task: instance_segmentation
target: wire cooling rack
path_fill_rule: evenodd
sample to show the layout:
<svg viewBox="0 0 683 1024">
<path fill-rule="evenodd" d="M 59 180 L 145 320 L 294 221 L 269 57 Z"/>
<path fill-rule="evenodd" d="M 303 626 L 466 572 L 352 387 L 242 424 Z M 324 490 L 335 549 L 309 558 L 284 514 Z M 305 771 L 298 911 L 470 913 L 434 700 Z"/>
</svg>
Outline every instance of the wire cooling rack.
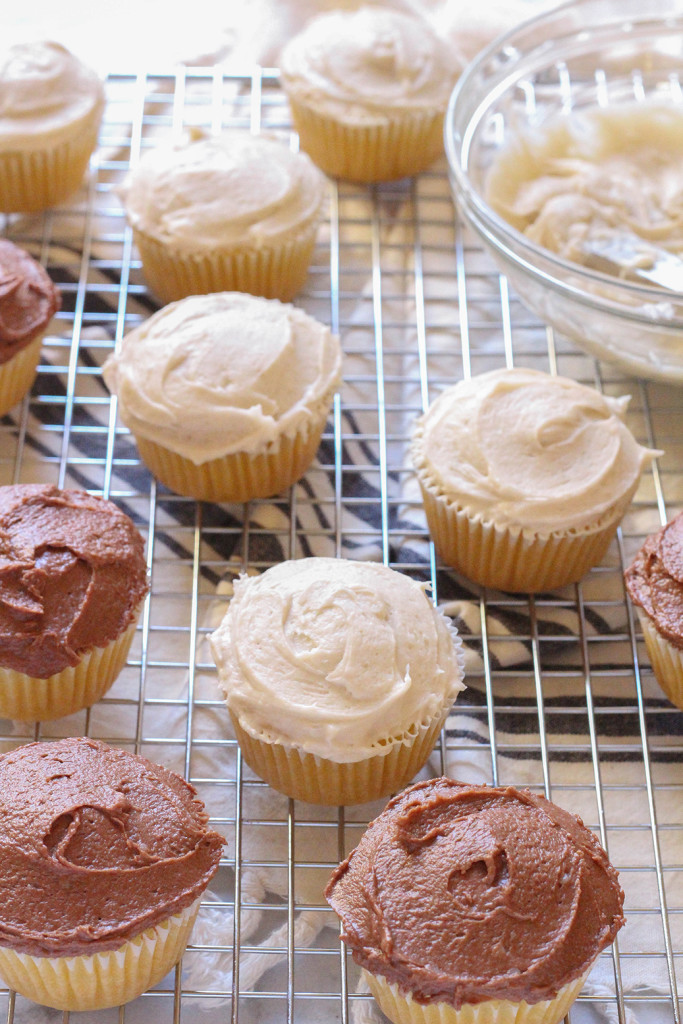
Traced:
<svg viewBox="0 0 683 1024">
<path fill-rule="evenodd" d="M 109 693 L 91 710 L 45 725 L 0 722 L 0 750 L 38 738 L 88 734 L 141 753 L 181 772 L 194 783 L 228 844 L 182 964 L 153 991 L 120 1009 L 73 1016 L 87 1022 L 334 1022 L 366 1024 L 383 1019 L 360 984 L 356 968 L 340 947 L 337 922 L 321 894 L 332 867 L 353 847 L 381 804 L 337 810 L 292 802 L 268 789 L 242 762 L 218 691 L 205 637 L 224 613 L 234 575 L 312 553 L 378 559 L 431 584 L 438 602 L 454 618 L 466 642 L 468 684 L 423 775 L 446 773 L 463 780 L 530 786 L 578 814 L 597 832 L 622 876 L 628 921 L 613 949 L 604 952 L 571 1014 L 572 1022 L 681 1022 L 678 991 L 683 975 L 683 715 L 668 703 L 653 678 L 621 576 L 643 537 L 683 507 L 683 417 L 679 389 L 631 379 L 583 353 L 528 314 L 456 216 L 442 165 L 414 180 L 376 187 L 329 184 L 329 204 L 306 288 L 296 301 L 342 335 L 345 376 L 315 463 L 300 483 L 275 500 L 240 506 L 204 505 L 173 495 L 151 480 L 101 381 L 100 364 L 124 334 L 157 308 L 146 287 L 115 188 L 145 148 L 192 125 L 269 131 L 296 146 L 275 71 L 233 76 L 214 69 L 182 69 L 170 74 L 109 75 L 106 117 L 88 181 L 70 204 L 37 217 L 5 219 L 4 234 L 42 259 L 64 296 L 30 397 L 0 422 L 0 483 L 39 481 L 86 488 L 112 499 L 134 517 L 146 537 L 152 587 L 128 665 Z M 437 564 L 405 448 L 412 421 L 445 384 L 501 365 L 522 365 L 570 376 L 613 395 L 632 394 L 628 422 L 640 441 L 666 451 L 645 477 L 605 561 L 576 586 L 531 598 L 481 590 Z M 57 1021 L 63 1017 L 4 991 L 0 999 L 9 1021 Z"/>
</svg>

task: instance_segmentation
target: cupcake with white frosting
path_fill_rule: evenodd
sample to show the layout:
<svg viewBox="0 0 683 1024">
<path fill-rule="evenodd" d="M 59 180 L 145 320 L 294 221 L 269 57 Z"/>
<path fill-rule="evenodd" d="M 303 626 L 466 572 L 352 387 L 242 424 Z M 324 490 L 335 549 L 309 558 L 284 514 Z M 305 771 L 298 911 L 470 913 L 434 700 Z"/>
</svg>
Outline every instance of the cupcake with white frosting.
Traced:
<svg viewBox="0 0 683 1024">
<path fill-rule="evenodd" d="M 659 453 L 640 446 L 624 422 L 628 397 L 614 399 L 569 379 L 522 368 L 494 370 L 446 388 L 417 422 L 410 451 L 421 488 L 429 530 L 442 560 L 479 584 L 504 590 L 529 592 L 549 590 L 579 580 L 591 567 L 601 561 L 638 485 L 642 469 Z"/>
<path fill-rule="evenodd" d="M 430 166 L 443 152 L 443 119 L 451 90 L 460 70 L 449 46 L 435 34 L 427 20 L 386 7 L 370 6 L 353 11 L 338 10 L 316 16 L 283 49 L 280 57 L 282 85 L 287 95 L 302 147 L 323 170 L 332 176 L 364 182 L 385 181 L 416 174 Z"/>
<path fill-rule="evenodd" d="M 317 557 L 280 563 L 258 576 L 237 578 L 227 614 L 210 639 L 219 679 L 245 761 L 270 785 L 291 797 L 316 803 L 336 805 L 371 801 L 401 788 L 419 771 L 430 754 L 456 696 L 463 687 L 461 644 L 451 624 L 427 598 L 422 584 L 379 563 Z"/>
<path fill-rule="evenodd" d="M 159 480 L 177 493 L 204 500 L 241 502 L 280 493 L 301 477 L 315 456 L 341 374 L 341 353 L 338 339 L 327 326 L 292 305 L 247 294 L 229 292 L 190 297 L 166 306 L 124 337 L 120 350 L 108 358 L 102 370 L 107 387 L 117 396 L 120 416 L 135 437 L 142 460 Z"/>
<path fill-rule="evenodd" d="M 42 211 L 63 201 L 79 188 L 96 143 L 104 106 L 104 88 L 99 76 L 61 45 L 50 40 L 15 44 L 0 57 L 0 210 L 6 213 Z"/>
<path fill-rule="evenodd" d="M 165 304 L 194 294 L 222 291 L 242 291 L 288 302 L 304 285 L 312 257 L 326 192 L 326 180 L 305 154 L 293 152 L 280 140 L 236 130 L 213 136 L 195 128 L 183 141 L 158 146 L 149 152 L 130 173 L 121 187 L 121 196 L 151 291 Z"/>
</svg>

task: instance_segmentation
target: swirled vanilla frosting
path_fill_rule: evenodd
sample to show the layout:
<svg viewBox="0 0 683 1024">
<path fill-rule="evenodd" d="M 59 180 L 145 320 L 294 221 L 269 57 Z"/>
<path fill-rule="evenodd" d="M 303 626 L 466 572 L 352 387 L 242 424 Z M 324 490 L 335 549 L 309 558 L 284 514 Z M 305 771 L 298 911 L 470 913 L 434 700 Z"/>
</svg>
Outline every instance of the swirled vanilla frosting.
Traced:
<svg viewBox="0 0 683 1024">
<path fill-rule="evenodd" d="M 81 124 L 88 127 L 99 118 L 104 107 L 104 87 L 99 77 L 59 43 L 48 41 L 17 43 L 8 49 L 0 58 L 0 151 L 27 150 L 55 144 L 66 138 L 71 138 L 79 131 Z"/>
<path fill-rule="evenodd" d="M 623 421 L 629 397 L 612 398 L 570 379 L 521 368 L 494 370 L 457 383 L 441 393 L 417 423 L 411 449 L 412 458 L 422 484 L 471 513 L 501 526 L 512 526 L 540 534 L 594 527 L 599 520 L 622 514 L 636 489 L 642 469 L 658 452 L 642 447 Z"/>
<path fill-rule="evenodd" d="M 445 109 L 451 89 L 459 71 L 450 48 L 434 32 L 425 20 L 385 7 L 366 6 L 354 11 L 332 11 L 311 19 L 301 32 L 286 44 L 280 55 L 281 73 L 285 89 L 308 105 L 346 123 L 383 123 L 397 113 Z"/>
<path fill-rule="evenodd" d="M 221 625 L 209 638 L 228 708 L 244 730 L 256 738 L 298 748 L 335 762 L 361 761 L 414 734 L 416 728 L 447 710 L 463 687 L 460 642 L 448 620 L 430 603 L 421 584 L 383 564 L 321 557 L 282 562 L 256 577 L 243 576 L 235 581 L 234 594 Z"/>
<path fill-rule="evenodd" d="M 616 872 L 595 837 L 579 819 L 540 796 L 512 787 L 468 786 L 445 777 L 413 785 L 391 800 L 382 814 L 372 822 L 355 850 L 334 872 L 324 894 L 342 921 L 342 936 L 357 963 L 375 975 L 381 975 L 419 1003 L 443 1002 L 457 1008 L 490 1000 L 534 1003 L 554 998 L 565 985 L 581 977 L 624 924 L 623 897 Z"/>
<path fill-rule="evenodd" d="M 120 351 L 109 356 L 102 371 L 108 388 L 118 396 L 121 418 L 136 436 L 147 438 L 199 464 L 237 452 L 258 453 L 282 436 L 293 437 L 325 405 L 329 405 L 340 378 L 341 354 L 339 343 L 328 327 L 292 305 L 247 294 L 222 292 L 190 297 L 166 306 L 124 337 Z"/>
<path fill-rule="evenodd" d="M 627 273 L 632 266 L 647 269 L 655 261 L 657 248 L 683 254 L 683 108 L 679 105 L 648 101 L 589 108 L 547 121 L 533 130 L 512 137 L 492 165 L 487 179 L 487 198 L 497 212 L 536 243 L 580 265 L 595 262 L 595 250 L 614 252 L 613 274 Z M 596 269 L 611 269 L 602 262 Z"/>
<path fill-rule="evenodd" d="M 683 513 L 680 513 L 658 531 L 647 538 L 625 573 L 626 585 L 633 602 L 643 609 L 662 638 L 678 649 L 683 649 Z"/>
<path fill-rule="evenodd" d="M 183 141 L 160 145 L 147 153 L 121 185 L 121 198 L 131 225 L 178 253 L 198 253 L 238 246 L 258 248 L 281 243 L 288 236 L 307 229 L 319 218 L 326 193 L 326 179 L 305 153 L 291 151 L 282 141 L 266 136 L 256 136 L 240 130 L 227 131 L 220 135 L 209 135 L 196 128 Z"/>
<path fill-rule="evenodd" d="M 189 907 L 202 893 L 218 866 L 225 839 L 207 826 L 208 816 L 193 787 L 175 773 L 140 756 L 85 737 L 24 745 L 0 756 L 0 945 L 35 956 L 80 956 L 117 948 L 146 929 Z"/>
</svg>

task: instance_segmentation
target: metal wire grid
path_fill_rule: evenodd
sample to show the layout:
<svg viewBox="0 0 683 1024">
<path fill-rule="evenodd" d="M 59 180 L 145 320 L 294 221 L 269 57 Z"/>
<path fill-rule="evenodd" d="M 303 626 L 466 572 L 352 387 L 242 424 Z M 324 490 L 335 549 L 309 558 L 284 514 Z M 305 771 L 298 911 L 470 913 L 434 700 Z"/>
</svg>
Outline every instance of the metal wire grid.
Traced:
<svg viewBox="0 0 683 1024">
<path fill-rule="evenodd" d="M 372 1001 L 358 989 L 357 969 L 340 948 L 336 920 L 320 894 L 331 869 L 353 846 L 381 805 L 324 810 L 276 796 L 242 764 L 218 695 L 205 641 L 231 575 L 318 550 L 340 555 L 372 551 L 391 566 L 431 579 L 435 595 L 459 616 L 471 653 L 466 689 L 429 765 L 429 771 L 491 782 L 530 785 L 578 813 L 598 832 L 622 875 L 629 923 L 605 958 L 613 963 L 611 990 L 580 997 L 570 1020 L 680 1021 L 677 976 L 683 951 L 681 714 L 666 702 L 653 679 L 622 583 L 622 570 L 645 535 L 678 510 L 683 502 L 682 417 L 678 390 L 624 378 L 611 366 L 597 363 L 527 313 L 454 213 L 443 166 L 412 182 L 369 188 L 330 184 L 330 202 L 307 288 L 297 301 L 343 337 L 347 370 L 316 465 L 284 498 L 237 508 L 202 505 L 168 493 L 149 477 L 99 380 L 102 359 L 125 333 L 153 310 L 114 188 L 146 146 L 189 125 L 274 131 L 296 144 L 274 71 L 232 76 L 218 70 L 192 69 L 157 75 L 109 75 L 109 106 L 88 186 L 69 206 L 36 218 L 6 220 L 4 233 L 39 256 L 62 287 L 64 302 L 30 398 L 0 425 L 0 482 L 47 480 L 108 495 L 133 515 L 147 536 L 152 588 L 128 667 L 106 697 L 89 711 L 43 726 L 1 722 L 0 750 L 37 738 L 86 733 L 134 750 L 177 769 L 194 783 L 227 841 L 225 857 L 183 964 L 160 987 L 123 1008 L 84 1016 L 83 1020 L 283 1022 L 366 1020 Z M 580 584 L 550 596 L 512 597 L 470 588 L 437 564 L 404 456 L 410 421 L 446 383 L 503 364 L 527 365 L 574 377 L 613 394 L 633 394 L 629 423 L 640 440 L 667 451 L 644 480 L 606 561 Z M 8 1021 L 56 1020 L 63 1016 L 4 993 Z"/>
</svg>

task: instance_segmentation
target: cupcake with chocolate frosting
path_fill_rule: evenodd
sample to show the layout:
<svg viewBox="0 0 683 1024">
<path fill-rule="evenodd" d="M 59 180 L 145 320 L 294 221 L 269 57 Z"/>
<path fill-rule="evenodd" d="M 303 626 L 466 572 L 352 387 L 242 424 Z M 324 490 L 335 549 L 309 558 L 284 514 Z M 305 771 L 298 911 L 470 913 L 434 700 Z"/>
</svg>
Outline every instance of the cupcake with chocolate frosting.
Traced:
<svg viewBox="0 0 683 1024">
<path fill-rule="evenodd" d="M 130 518 L 109 501 L 79 490 L 63 490 L 44 484 L 23 484 L 0 487 L 0 717 L 27 720 L 54 719 L 93 704 L 112 684 L 125 663 L 148 586 L 143 539 Z"/>
<path fill-rule="evenodd" d="M 625 573 L 626 587 L 635 606 L 654 673 L 661 687 L 671 702 L 683 710 L 683 512 L 679 514 L 658 531 L 647 538 Z"/>
<path fill-rule="evenodd" d="M 26 252 L 6 239 L 0 239 L 0 415 L 6 414 L 30 389 L 35 378 L 44 333 L 53 316 L 61 307 L 60 294 L 44 268 Z"/>
<path fill-rule="evenodd" d="M 52 742 L 32 743 L 0 756 L 0 976 L 10 988 L 37 1002 L 60 1009 L 77 1011 L 102 1008 L 127 1002 L 158 982 L 181 957 L 195 919 L 201 896 L 218 866 L 224 839 L 208 827 L 208 814 L 193 788 L 178 775 L 139 756 L 88 738 L 70 738 Z"/>
<path fill-rule="evenodd" d="M 623 896 L 616 872 L 595 837 L 579 819 L 540 796 L 512 787 L 467 786 L 445 777 L 415 784 L 393 799 L 362 837 L 358 846 L 334 872 L 325 893 L 342 922 L 342 938 L 351 949 L 384 1013 L 396 1024 L 483 1024 L 494 1020 L 522 1024 L 556 1024 L 565 1016 L 599 953 L 612 942 L 623 923 Z"/>
</svg>

